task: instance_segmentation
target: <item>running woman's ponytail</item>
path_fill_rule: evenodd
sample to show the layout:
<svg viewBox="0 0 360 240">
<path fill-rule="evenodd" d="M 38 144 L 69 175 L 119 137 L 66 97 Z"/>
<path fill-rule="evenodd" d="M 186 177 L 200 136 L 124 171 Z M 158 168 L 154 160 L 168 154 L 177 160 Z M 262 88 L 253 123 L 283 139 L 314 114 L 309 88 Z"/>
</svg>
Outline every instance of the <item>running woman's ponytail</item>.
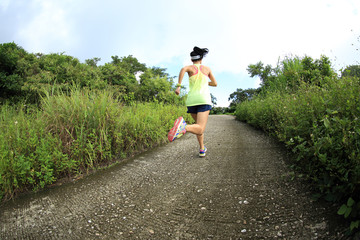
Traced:
<svg viewBox="0 0 360 240">
<path fill-rule="evenodd" d="M 195 46 L 193 49 L 194 50 L 190 53 L 191 59 L 192 61 L 196 61 L 201 60 L 208 54 L 209 50 L 206 48 L 202 48 L 202 49 L 198 47 Z"/>
</svg>

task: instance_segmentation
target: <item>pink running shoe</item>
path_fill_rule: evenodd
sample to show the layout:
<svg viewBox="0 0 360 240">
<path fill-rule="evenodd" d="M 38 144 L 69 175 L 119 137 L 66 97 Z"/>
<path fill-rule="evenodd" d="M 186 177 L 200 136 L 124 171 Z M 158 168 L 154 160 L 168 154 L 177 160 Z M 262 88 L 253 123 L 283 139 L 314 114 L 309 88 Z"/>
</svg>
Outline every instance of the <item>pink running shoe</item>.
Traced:
<svg viewBox="0 0 360 240">
<path fill-rule="evenodd" d="M 168 136 L 169 141 L 171 142 L 178 138 L 179 138 L 186 133 L 186 129 L 185 128 L 187 124 L 183 118 L 184 117 L 180 117 L 176 119 L 174 123 L 174 127 L 169 131 Z"/>
</svg>

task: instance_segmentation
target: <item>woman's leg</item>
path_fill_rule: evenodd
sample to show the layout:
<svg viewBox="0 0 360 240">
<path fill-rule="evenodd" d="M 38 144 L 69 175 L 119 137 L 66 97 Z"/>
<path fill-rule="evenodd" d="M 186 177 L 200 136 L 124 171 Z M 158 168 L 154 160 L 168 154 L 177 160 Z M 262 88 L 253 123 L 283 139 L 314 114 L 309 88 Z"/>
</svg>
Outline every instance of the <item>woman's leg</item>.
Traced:
<svg viewBox="0 0 360 240">
<path fill-rule="evenodd" d="M 200 147 L 200 149 L 203 149 L 204 146 L 203 141 L 204 139 L 203 134 L 201 135 L 196 134 Z M 191 113 L 191 115 L 195 122 L 196 125 L 197 123 L 197 114 L 195 113 Z"/>
<path fill-rule="evenodd" d="M 186 126 L 186 131 L 190 132 L 197 135 L 197 138 L 200 146 L 200 150 L 204 148 L 204 142 L 203 144 L 204 138 L 204 133 L 208 118 L 210 111 L 205 111 L 207 112 L 199 112 L 196 114 L 191 114 L 194 120 L 195 120 L 195 124 L 189 125 Z"/>
</svg>

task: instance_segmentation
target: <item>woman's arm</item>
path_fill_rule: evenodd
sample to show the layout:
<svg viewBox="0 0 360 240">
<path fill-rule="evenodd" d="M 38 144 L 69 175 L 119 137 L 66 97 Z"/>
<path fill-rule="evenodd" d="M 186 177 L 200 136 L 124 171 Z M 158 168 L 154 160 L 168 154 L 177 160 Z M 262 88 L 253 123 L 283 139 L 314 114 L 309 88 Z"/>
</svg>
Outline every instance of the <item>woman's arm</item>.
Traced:
<svg viewBox="0 0 360 240">
<path fill-rule="evenodd" d="M 176 95 L 179 95 L 180 93 L 182 80 L 184 76 L 187 71 L 187 67 L 183 67 L 180 72 L 179 75 L 177 87 L 175 91 Z"/>
<path fill-rule="evenodd" d="M 215 78 L 210 69 L 209 67 L 209 75 L 208 75 L 210 79 L 209 86 L 211 86 L 216 87 L 217 86 L 217 82 Z"/>
</svg>

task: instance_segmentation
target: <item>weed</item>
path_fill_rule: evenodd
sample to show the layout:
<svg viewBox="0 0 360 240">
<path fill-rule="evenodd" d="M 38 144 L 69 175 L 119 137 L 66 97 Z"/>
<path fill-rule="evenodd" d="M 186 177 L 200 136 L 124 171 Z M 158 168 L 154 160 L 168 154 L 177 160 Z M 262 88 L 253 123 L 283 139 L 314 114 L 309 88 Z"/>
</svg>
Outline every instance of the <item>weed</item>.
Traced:
<svg viewBox="0 0 360 240">
<path fill-rule="evenodd" d="M 283 142 L 296 154 L 297 158 L 294 165 L 298 170 L 303 172 L 305 177 L 313 182 L 321 194 L 326 200 L 341 203 L 349 199 L 353 200 L 342 206 L 338 213 L 352 219 L 351 230 L 359 227 L 360 208 L 353 206 L 358 206 L 360 201 L 360 123 L 359 119 L 360 113 L 359 101 L 360 83 L 359 78 L 349 77 L 339 78 L 329 73 L 325 60 L 318 61 L 319 68 L 314 67 L 314 72 L 304 71 L 304 69 L 309 69 L 309 59 L 303 59 L 300 67 L 298 61 L 294 61 L 292 65 L 287 60 L 283 66 L 284 72 L 280 72 L 267 83 L 268 89 L 251 101 L 247 101 L 238 105 L 236 111 L 237 119 L 244 121 L 273 135 Z M 282 84 L 285 77 L 289 77 L 288 83 L 296 83 L 296 88 L 292 87 L 292 90 L 286 89 L 290 84 Z M 298 79 L 299 73 L 304 77 Z M 279 85 L 275 84 L 279 78 Z"/>
<path fill-rule="evenodd" d="M 117 100 L 111 91 L 102 90 L 96 91 L 74 89 L 67 93 L 61 92 L 54 95 L 47 92 L 42 99 L 40 109 L 27 113 L 22 105 L 16 106 L 4 105 L 0 107 L 0 173 L 0 197 L 10 198 L 16 193 L 28 190 L 38 190 L 54 182 L 61 177 L 75 174 L 86 173 L 93 169 L 110 164 L 116 159 L 120 159 L 144 150 L 166 142 L 167 132 L 171 127 L 174 120 L 181 115 L 190 120 L 190 116 L 186 112 L 186 108 L 162 103 L 134 103 L 128 106 Z"/>
</svg>

